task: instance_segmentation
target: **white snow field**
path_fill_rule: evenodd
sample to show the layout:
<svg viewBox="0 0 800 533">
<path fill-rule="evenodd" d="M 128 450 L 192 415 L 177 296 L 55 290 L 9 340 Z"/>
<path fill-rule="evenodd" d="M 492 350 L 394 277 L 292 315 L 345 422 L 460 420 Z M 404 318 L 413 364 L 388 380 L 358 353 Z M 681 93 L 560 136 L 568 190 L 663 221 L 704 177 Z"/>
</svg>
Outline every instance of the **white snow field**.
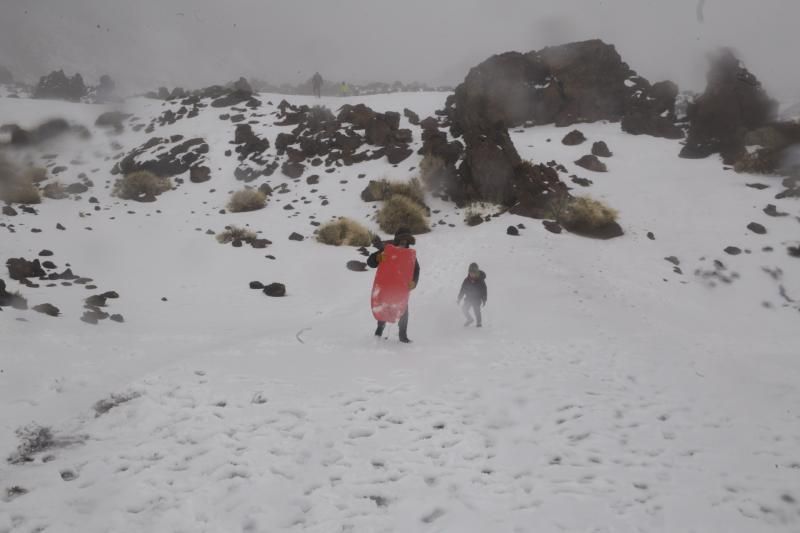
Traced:
<svg viewBox="0 0 800 533">
<path fill-rule="evenodd" d="M 200 136 L 208 140 L 212 180 L 202 184 L 186 182 L 149 204 L 118 200 L 110 195 L 112 159 L 149 139 L 145 131 L 117 135 L 91 126 L 106 106 L 0 98 L 0 122 L 30 127 L 57 116 L 92 128 L 91 140 L 67 139 L 15 157 L 69 167 L 57 179 L 68 184 L 85 171 L 95 186 L 77 199 L 44 200 L 36 214 L 0 215 L 0 258 L 34 258 L 45 248 L 56 265 L 93 279 L 96 291 L 79 285 L 27 288 L 0 273 L 11 291 L 19 290 L 32 305 L 48 302 L 61 308 L 60 318 L 4 307 L 0 322 L 0 532 L 604 532 L 800 532 L 800 260 L 786 253 L 800 241 L 800 199 L 775 200 L 781 179 L 733 173 L 715 157 L 700 161 L 678 159 L 679 142 L 621 133 L 618 123 L 578 125 L 590 142 L 571 148 L 560 143 L 567 129 L 540 126 L 512 133 L 520 154 L 537 162 L 556 160 L 594 185 L 573 188 L 618 208 L 625 236 L 608 241 L 547 232 L 540 221 L 504 214 L 472 229 L 463 223 L 465 212 L 431 198 L 433 231 L 416 239 L 422 276 L 410 302 L 410 345 L 399 344 L 395 325 L 386 339 L 374 339 L 369 297 L 373 274 L 348 271 L 346 261 L 365 259 L 353 249 L 315 243 L 310 216 L 321 222 L 346 214 L 376 230 L 373 205 L 358 198 L 368 179 L 416 176 L 417 153 L 396 167 L 380 160 L 320 173 L 319 186 L 276 174 L 252 183 L 289 184 L 288 194 L 273 194 L 265 210 L 219 215 L 238 183 L 234 178 L 235 158 L 225 157 L 236 126 L 217 117 L 226 110 L 204 108 L 199 116 L 157 129 L 152 135 Z M 465 328 L 456 297 L 470 261 L 486 271 L 489 294 L 483 329 Z M 444 106 L 445 93 L 413 93 L 321 100 L 334 111 L 343 103 L 363 102 L 379 111 L 413 109 L 423 118 Z M 11 463 L 21 442 L 15 430 L 35 424 L 52 430 L 53 444 L 28 462 Z M 247 225 L 274 243 L 264 250 L 219 244 L 211 234 L 230 224 Z M 126 322 L 81 323 L 84 297 L 112 289 L 120 294 L 108 308 Z M 609 173 L 595 174 L 572 164 L 599 139 L 610 145 Z M 125 107 L 145 122 L 178 104 L 132 98 Z M 251 281 L 286 283 L 287 297 L 274 299 L 247 287 Z M 253 129 L 272 143 L 280 131 L 269 114 Z M 262 94 L 263 112 L 272 112 L 282 96 Z M 790 215 L 773 219 L 761 211 L 769 202 Z M 92 406 L 114 395 L 117 405 L 101 414 Z M 746 229 L 753 220 L 767 227 L 765 236 Z M 722 252 L 731 244 L 747 251 L 735 257 Z M 506 227 L 524 223 L 518 237 L 506 235 Z M 302 243 L 287 239 L 292 231 L 308 237 Z M 311 98 L 289 97 L 292 103 L 318 103 Z"/>
</svg>

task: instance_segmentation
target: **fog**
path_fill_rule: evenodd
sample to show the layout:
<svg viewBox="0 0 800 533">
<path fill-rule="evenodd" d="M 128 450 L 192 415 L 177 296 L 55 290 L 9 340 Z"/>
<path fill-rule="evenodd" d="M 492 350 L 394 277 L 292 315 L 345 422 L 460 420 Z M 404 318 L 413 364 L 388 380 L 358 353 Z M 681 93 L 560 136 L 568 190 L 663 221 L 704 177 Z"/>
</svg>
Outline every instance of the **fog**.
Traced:
<svg viewBox="0 0 800 533">
<path fill-rule="evenodd" d="M 93 83 L 103 72 L 112 75 L 119 84 L 130 90 L 150 89 L 160 85 L 195 87 L 228 81 L 243 75 L 275 83 L 303 81 L 319 70 L 327 80 L 356 82 L 379 81 L 417 81 L 433 84 L 457 84 L 473 66 L 492 54 L 510 50 L 526 51 L 576 40 L 601 38 L 616 45 L 626 62 L 650 80 L 673 79 L 683 88 L 699 90 L 704 86 L 707 52 L 719 46 L 731 46 L 774 95 L 785 101 L 800 100 L 800 86 L 795 51 L 800 49 L 800 3 L 796 0 L 501 0 L 408 0 L 387 2 L 380 0 L 139 0 L 0 0 L 0 65 L 8 66 L 17 78 L 32 82 L 50 70 L 64 68 L 68 74 L 77 71 Z"/>
</svg>

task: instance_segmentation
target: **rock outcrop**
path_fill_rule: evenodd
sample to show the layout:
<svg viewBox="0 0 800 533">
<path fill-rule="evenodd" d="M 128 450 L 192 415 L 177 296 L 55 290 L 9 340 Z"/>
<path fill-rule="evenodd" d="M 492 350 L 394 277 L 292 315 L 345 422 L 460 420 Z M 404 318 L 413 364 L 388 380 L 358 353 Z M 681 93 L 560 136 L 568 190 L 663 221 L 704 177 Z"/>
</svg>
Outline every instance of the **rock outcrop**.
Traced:
<svg viewBox="0 0 800 533">
<path fill-rule="evenodd" d="M 680 155 L 685 158 L 704 158 L 716 153 L 721 154 L 726 164 L 733 164 L 738 160 L 746 156 L 745 139 L 748 132 L 764 127 L 774 119 L 777 109 L 775 102 L 770 99 L 755 76 L 747 70 L 738 58 L 729 50 L 721 50 L 713 60 L 707 78 L 707 87 L 704 93 L 688 106 L 689 132 L 686 144 Z"/>
</svg>

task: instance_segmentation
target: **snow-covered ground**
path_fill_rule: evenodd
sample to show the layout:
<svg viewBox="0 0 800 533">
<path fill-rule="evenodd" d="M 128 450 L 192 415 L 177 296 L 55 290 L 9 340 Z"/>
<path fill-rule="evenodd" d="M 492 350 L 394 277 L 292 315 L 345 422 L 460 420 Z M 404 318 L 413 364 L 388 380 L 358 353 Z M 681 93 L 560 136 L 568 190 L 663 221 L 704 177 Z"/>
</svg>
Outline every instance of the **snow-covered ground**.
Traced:
<svg viewBox="0 0 800 533">
<path fill-rule="evenodd" d="M 264 211 L 221 215 L 230 192 L 243 186 L 233 178 L 233 124 L 218 118 L 222 110 L 206 108 L 199 117 L 156 129 L 155 135 L 203 136 L 210 146 L 212 180 L 200 185 L 187 182 L 148 205 L 110 197 L 112 157 L 143 143 L 150 135 L 128 131 L 120 136 L 94 129 L 91 141 L 68 139 L 26 156 L 36 163 L 48 152 L 69 169 L 57 178 L 71 184 L 84 171 L 96 185 L 79 199 L 45 200 L 37 215 L 0 216 L 0 258 L 33 257 L 46 248 L 57 266 L 94 279 L 95 291 L 76 285 L 30 289 L 8 281 L 34 305 L 50 301 L 63 311 L 59 318 L 5 308 L 0 315 L 0 455 L 11 456 L 19 443 L 14 430 L 33 423 L 52 428 L 57 445 L 25 464 L 0 464 L 0 532 L 122 531 L 501 532 L 713 532 L 800 531 L 800 311 L 800 261 L 785 252 L 800 239 L 800 201 L 774 199 L 780 179 L 726 172 L 718 158 L 696 161 L 678 159 L 678 142 L 623 134 L 617 124 L 580 125 L 590 142 L 574 148 L 560 144 L 567 129 L 537 127 L 512 133 L 519 153 L 538 162 L 554 159 L 595 184 L 574 190 L 602 199 L 619 210 L 626 236 L 606 242 L 545 231 L 540 222 L 506 214 L 471 229 L 452 205 L 432 200 L 434 231 L 417 239 L 421 279 L 411 298 L 410 345 L 399 344 L 393 327 L 388 340 L 376 339 L 368 303 L 372 274 L 348 271 L 346 261 L 362 258 L 355 250 L 287 239 L 293 231 L 311 238 L 312 222 L 346 214 L 371 225 L 375 206 L 358 198 L 368 179 L 404 179 L 416 174 L 417 154 L 395 168 L 382 161 L 338 168 L 313 187 L 276 174 L 255 183 L 289 184 L 290 193 L 273 195 Z M 105 107 L 0 97 L 0 122 L 30 127 L 55 116 L 90 126 Z M 455 296 L 472 260 L 487 272 L 489 293 L 484 329 L 465 328 Z M 412 109 L 424 117 L 443 106 L 445 95 L 416 93 L 322 100 L 330 108 L 362 101 L 378 111 Z M 125 324 L 104 321 L 95 327 L 80 321 L 84 297 L 111 289 L 120 293 L 108 312 L 124 314 Z M 273 242 L 266 250 L 222 246 L 206 230 L 220 231 L 228 224 L 248 225 Z M 606 140 L 613 154 L 606 174 L 594 174 L 572 164 L 597 140 Z M 161 102 L 134 98 L 125 109 L 147 122 L 166 108 Z M 287 298 L 269 298 L 247 286 L 251 280 L 286 283 Z M 92 405 L 113 395 L 128 400 L 99 415 Z M 269 117 L 253 129 L 273 141 L 280 130 Z M 770 202 L 790 216 L 770 218 L 761 211 Z M 768 227 L 764 236 L 746 229 L 753 220 Z M 749 251 L 735 257 L 722 252 L 729 244 Z M 525 224 L 518 237 L 505 234 L 511 224 Z M 282 96 L 260 95 L 277 106 Z M 318 103 L 295 96 L 291 103 Z"/>
</svg>

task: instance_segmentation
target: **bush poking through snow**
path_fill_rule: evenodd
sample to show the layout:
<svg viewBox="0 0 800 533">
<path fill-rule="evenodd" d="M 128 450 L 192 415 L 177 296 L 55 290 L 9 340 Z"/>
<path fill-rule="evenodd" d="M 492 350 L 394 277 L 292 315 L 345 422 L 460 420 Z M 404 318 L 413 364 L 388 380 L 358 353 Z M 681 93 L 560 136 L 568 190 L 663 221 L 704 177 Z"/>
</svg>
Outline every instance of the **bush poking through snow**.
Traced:
<svg viewBox="0 0 800 533">
<path fill-rule="evenodd" d="M 40 426 L 34 423 L 23 427 L 18 428 L 15 432 L 20 441 L 17 447 L 17 451 L 8 458 L 8 462 L 12 464 L 17 464 L 30 461 L 32 455 L 51 448 L 55 443 L 52 431 L 50 427 Z"/>
<path fill-rule="evenodd" d="M 566 210 L 572 199 L 566 190 L 556 191 L 553 195 L 552 194 L 547 204 L 544 217 L 552 219 L 560 223 L 564 222 L 563 217 Z"/>
<path fill-rule="evenodd" d="M 10 203 L 27 204 L 37 204 L 41 203 L 41 196 L 39 191 L 32 182 L 19 181 L 6 188 L 1 186 L 0 199 Z"/>
<path fill-rule="evenodd" d="M 614 209 L 597 200 L 586 197 L 577 197 L 568 201 L 558 221 L 564 225 L 568 230 L 573 230 L 590 232 L 597 229 L 602 228 L 616 222 L 618 212 Z"/>
<path fill-rule="evenodd" d="M 226 227 L 224 231 L 215 236 L 217 241 L 222 244 L 226 244 L 237 241 L 244 243 L 250 244 L 257 239 L 257 234 L 251 230 L 245 228 L 241 228 L 237 226 L 232 225 Z"/>
<path fill-rule="evenodd" d="M 144 202 L 154 202 L 157 196 L 172 189 L 172 184 L 170 178 L 160 177 L 148 171 L 138 171 L 126 175 L 115 182 L 113 191 L 113 195 L 123 199 Z"/>
<path fill-rule="evenodd" d="M 6 489 L 6 493 L 5 500 L 8 502 L 20 496 L 26 495 L 29 491 L 21 486 L 16 485 L 10 487 Z"/>
<path fill-rule="evenodd" d="M 423 157 L 420 163 L 420 181 L 426 186 L 430 188 L 435 186 L 441 173 L 445 167 L 445 162 L 443 158 L 429 153 Z"/>
<path fill-rule="evenodd" d="M 370 181 L 367 187 L 362 193 L 362 199 L 366 201 L 386 201 L 396 196 L 403 196 L 425 208 L 424 193 L 420 180 L 416 178 L 413 178 L 407 182 L 390 181 L 385 179 L 377 181 Z"/>
<path fill-rule="evenodd" d="M 47 179 L 47 169 L 42 167 L 27 167 L 22 173 L 23 179 L 28 180 L 34 183 L 39 183 Z"/>
<path fill-rule="evenodd" d="M 227 205 L 228 210 L 235 213 L 240 212 L 246 212 L 258 210 L 265 207 L 267 198 L 263 192 L 255 189 L 243 189 L 233 193 Z"/>
<path fill-rule="evenodd" d="M 338 246 L 344 245 L 349 246 L 370 246 L 372 241 L 373 236 L 369 230 L 359 223 L 346 217 L 339 218 L 341 219 L 330 221 L 319 228 L 317 235 L 317 241 L 324 244 Z"/>
<path fill-rule="evenodd" d="M 41 202 L 41 195 L 33 180 L 39 175 L 30 169 L 22 171 L 15 165 L 0 155 L 0 201 L 11 203 L 28 204 L 37 204 Z"/>
<path fill-rule="evenodd" d="M 382 231 L 393 235 L 399 228 L 407 228 L 413 234 L 425 233 L 430 231 L 426 209 L 414 201 L 403 195 L 396 195 L 387 200 L 377 215 L 377 221 Z"/>
<path fill-rule="evenodd" d="M 112 409 L 122 404 L 142 396 L 137 392 L 131 391 L 120 394 L 113 393 L 107 398 L 105 398 L 96 402 L 93 407 L 97 417 L 105 414 Z"/>
</svg>

